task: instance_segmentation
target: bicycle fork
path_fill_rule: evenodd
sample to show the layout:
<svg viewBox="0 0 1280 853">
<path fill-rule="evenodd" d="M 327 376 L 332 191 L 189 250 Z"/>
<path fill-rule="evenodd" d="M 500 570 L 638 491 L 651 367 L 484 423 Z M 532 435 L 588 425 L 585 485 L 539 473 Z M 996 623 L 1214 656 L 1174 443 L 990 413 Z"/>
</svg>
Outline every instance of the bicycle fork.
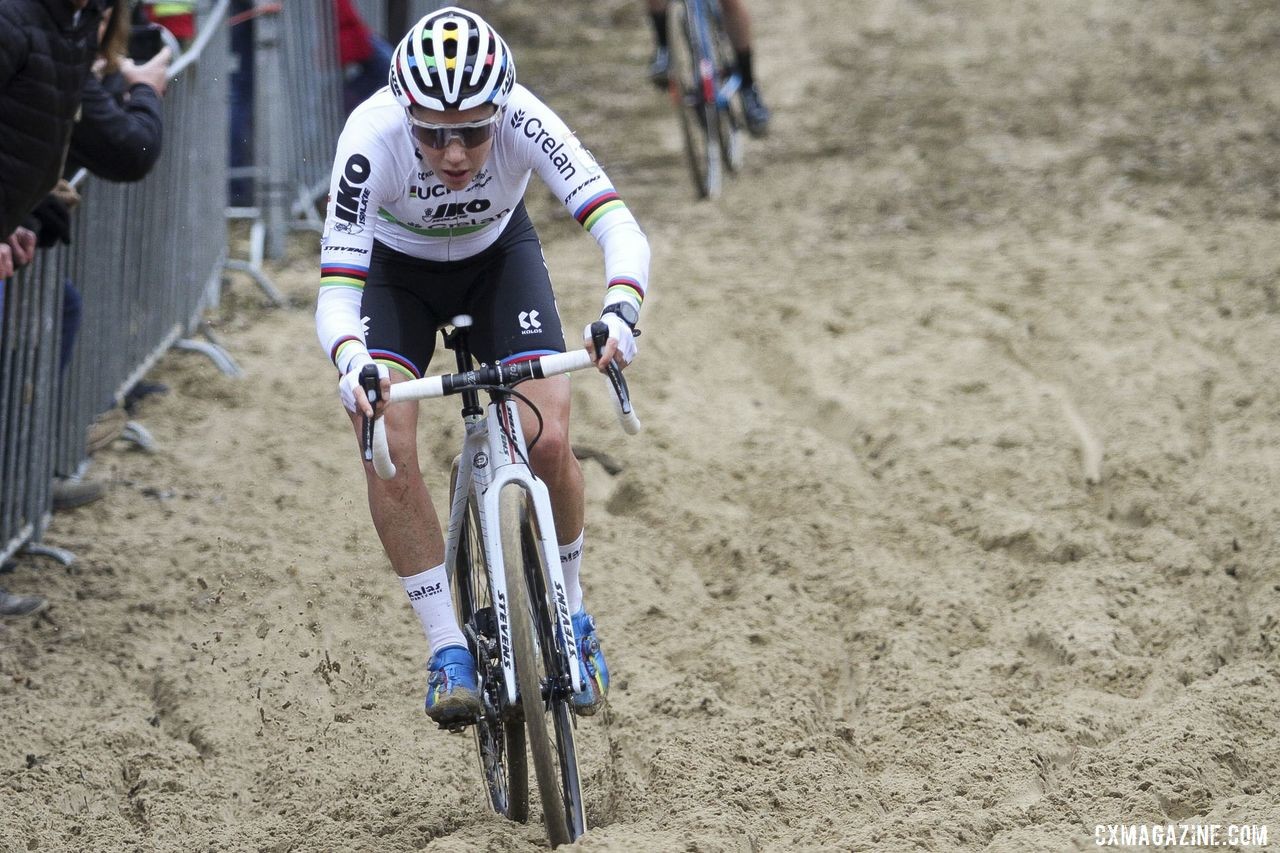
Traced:
<svg viewBox="0 0 1280 853">
<path fill-rule="evenodd" d="M 504 568 L 508 556 L 517 560 L 523 570 L 522 555 L 503 555 L 501 531 L 501 499 L 504 489 L 522 489 L 528 494 L 537 541 L 546 571 L 543 579 L 550 594 L 550 615 L 562 648 L 551 651 L 567 662 L 570 688 L 575 694 L 582 689 L 578 650 L 567 599 L 567 593 L 555 535 L 550 497 L 544 482 L 535 477 L 525 462 L 514 458 L 507 435 L 499 421 L 499 404 L 506 409 L 505 415 L 513 435 L 520 435 L 520 423 L 514 400 L 505 400 L 488 406 L 488 457 L 482 467 L 474 456 L 471 460 L 478 498 L 477 505 L 484 537 L 490 585 L 493 596 L 507 700 L 513 705 L 518 699 L 511 639 L 511 607 L 526 606 L 526 602 L 513 602 L 510 597 Z M 532 597 L 536 590 L 527 590 Z"/>
</svg>

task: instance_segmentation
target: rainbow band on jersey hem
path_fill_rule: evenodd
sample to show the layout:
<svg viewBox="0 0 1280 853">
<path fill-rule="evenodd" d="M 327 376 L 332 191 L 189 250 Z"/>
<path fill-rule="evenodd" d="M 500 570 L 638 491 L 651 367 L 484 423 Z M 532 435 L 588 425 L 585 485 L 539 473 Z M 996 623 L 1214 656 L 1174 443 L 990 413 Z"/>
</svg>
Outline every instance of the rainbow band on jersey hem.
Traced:
<svg viewBox="0 0 1280 853">
<path fill-rule="evenodd" d="M 370 356 L 375 362 L 386 365 L 390 370 L 394 370 L 412 379 L 421 378 L 421 373 L 413 363 L 399 354 L 390 351 L 374 349 L 370 351 Z"/>
<path fill-rule="evenodd" d="M 575 218 L 588 232 L 605 215 L 616 210 L 625 210 L 626 206 L 616 192 L 612 189 L 600 193 L 586 200 L 574 213 Z"/>
<path fill-rule="evenodd" d="M 368 274 L 368 267 L 347 263 L 331 263 L 322 265 L 320 287 L 337 286 L 363 290 Z"/>
<path fill-rule="evenodd" d="M 612 304 L 620 299 L 627 300 L 634 299 L 638 305 L 642 304 L 644 299 L 644 290 L 636 279 L 624 276 L 616 276 L 610 280 L 607 286 L 606 304 Z"/>
<path fill-rule="evenodd" d="M 518 353 L 508 357 L 499 360 L 499 363 L 505 365 L 528 361 L 548 355 L 557 354 L 562 351 L 547 349 L 540 349 Z"/>
</svg>

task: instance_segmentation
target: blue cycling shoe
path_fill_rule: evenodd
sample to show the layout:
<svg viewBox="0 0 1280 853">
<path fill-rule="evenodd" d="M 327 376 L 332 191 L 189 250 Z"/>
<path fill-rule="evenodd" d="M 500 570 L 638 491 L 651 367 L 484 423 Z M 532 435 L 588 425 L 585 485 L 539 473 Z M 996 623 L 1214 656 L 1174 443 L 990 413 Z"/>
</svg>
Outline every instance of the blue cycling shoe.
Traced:
<svg viewBox="0 0 1280 853">
<path fill-rule="evenodd" d="M 582 716 L 592 716 L 604 705 L 609 685 L 609 671 L 596 632 L 594 619 L 581 608 L 571 617 L 579 652 L 580 668 L 580 676 L 584 689 L 574 696 L 574 705 L 577 713 Z"/>
<path fill-rule="evenodd" d="M 482 708 L 477 686 L 475 661 L 469 650 L 463 646 L 452 645 L 440 649 L 433 655 L 428 664 L 429 675 L 425 706 L 426 715 L 441 725 L 460 724 L 472 721 L 481 714 Z"/>
</svg>

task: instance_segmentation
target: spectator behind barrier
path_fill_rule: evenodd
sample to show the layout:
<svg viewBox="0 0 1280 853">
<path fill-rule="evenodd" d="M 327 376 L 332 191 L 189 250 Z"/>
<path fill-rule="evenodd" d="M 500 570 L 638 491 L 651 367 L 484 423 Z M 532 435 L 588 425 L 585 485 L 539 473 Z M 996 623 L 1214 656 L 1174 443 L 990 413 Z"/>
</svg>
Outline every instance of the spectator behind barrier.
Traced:
<svg viewBox="0 0 1280 853">
<path fill-rule="evenodd" d="M 143 0 L 147 19 L 165 27 L 185 46 L 196 36 L 196 12 L 198 4 L 197 0 Z"/>
<path fill-rule="evenodd" d="M 125 54 L 129 31 L 128 0 L 115 0 L 114 9 L 105 10 L 102 44 L 91 76 L 84 86 L 81 117 L 72 135 L 65 174 L 71 175 L 83 167 L 98 177 L 109 181 L 130 182 L 143 179 L 159 159 L 162 139 L 162 98 L 166 90 L 168 70 L 173 56 L 167 46 L 151 57 L 130 57 Z"/>
<path fill-rule="evenodd" d="M 102 14 L 99 0 L 6 0 L 0 4 L 0 242 L 0 278 L 9 278 L 16 267 L 31 262 L 36 236 L 22 224 L 34 207 L 56 184 L 97 41 L 97 26 Z"/>
<path fill-rule="evenodd" d="M 29 263 L 34 254 L 37 234 L 22 225 L 37 203 L 56 186 L 81 96 L 97 44 L 97 26 L 101 17 L 101 2 L 86 0 L 3 0 L 0 4 L 0 288 L 13 273 L 16 265 Z M 0 616 L 27 615 L 43 609 L 47 603 L 41 596 L 12 594 L 0 588 Z M 0 373 L 9 367 L 0 352 Z M 0 306 L 0 325 L 5 310 Z"/>
<path fill-rule="evenodd" d="M 166 88 L 171 53 L 167 47 L 140 65 L 124 53 L 129 31 L 129 0 L 114 0 L 114 7 L 105 10 L 99 32 L 100 46 L 93 74 L 85 83 L 82 112 L 71 138 L 66 174 L 71 175 L 83 167 L 99 178 L 119 182 L 142 180 L 160 158 L 163 120 L 160 100 Z M 53 505 L 55 510 L 71 509 L 94 501 L 105 495 L 105 486 L 98 480 L 56 478 L 53 485 Z M 81 297 L 74 283 L 69 279 L 64 282 L 63 341 L 60 368 L 65 371 L 79 328 Z M 125 419 L 110 412 L 94 421 L 87 438 L 90 452 L 108 444 L 120 434 Z M 51 193 L 41 207 L 60 207 L 57 233 L 40 230 L 40 246 L 52 245 L 57 240 L 70 243 L 70 209 Z"/>
<path fill-rule="evenodd" d="M 366 24 L 351 0 L 333 0 L 337 37 L 336 49 L 344 80 L 343 93 L 344 110 L 347 115 L 360 103 L 387 83 L 393 46 Z M 236 67 L 230 79 L 230 113 L 229 166 L 234 170 L 252 166 L 254 161 L 254 6 L 252 0 L 232 0 L 231 49 L 236 58 Z M 254 203 L 252 178 L 233 175 L 229 180 L 228 196 L 231 206 L 248 207 Z"/>
<path fill-rule="evenodd" d="M 333 0 L 337 25 L 339 62 L 343 70 L 344 80 L 344 110 L 347 115 L 360 103 L 386 84 L 391 62 L 392 46 L 368 27 L 350 0 Z"/>
</svg>

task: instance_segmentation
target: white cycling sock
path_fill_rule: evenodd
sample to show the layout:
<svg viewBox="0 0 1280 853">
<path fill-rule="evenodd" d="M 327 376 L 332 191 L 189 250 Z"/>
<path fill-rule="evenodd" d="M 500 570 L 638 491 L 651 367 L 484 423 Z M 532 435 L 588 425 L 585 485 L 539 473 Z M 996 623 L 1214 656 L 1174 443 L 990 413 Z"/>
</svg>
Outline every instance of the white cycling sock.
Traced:
<svg viewBox="0 0 1280 853">
<path fill-rule="evenodd" d="M 453 605 L 450 586 L 445 568 L 443 564 L 413 576 L 400 578 L 412 607 L 420 620 L 432 654 L 445 646 L 454 645 L 466 646 L 466 639 L 459 626 Z"/>
<path fill-rule="evenodd" d="M 566 584 L 566 592 L 570 614 L 577 613 L 582 607 L 582 589 L 580 583 L 580 573 L 583 544 L 585 529 L 572 544 L 559 546 L 561 565 Z"/>
</svg>

